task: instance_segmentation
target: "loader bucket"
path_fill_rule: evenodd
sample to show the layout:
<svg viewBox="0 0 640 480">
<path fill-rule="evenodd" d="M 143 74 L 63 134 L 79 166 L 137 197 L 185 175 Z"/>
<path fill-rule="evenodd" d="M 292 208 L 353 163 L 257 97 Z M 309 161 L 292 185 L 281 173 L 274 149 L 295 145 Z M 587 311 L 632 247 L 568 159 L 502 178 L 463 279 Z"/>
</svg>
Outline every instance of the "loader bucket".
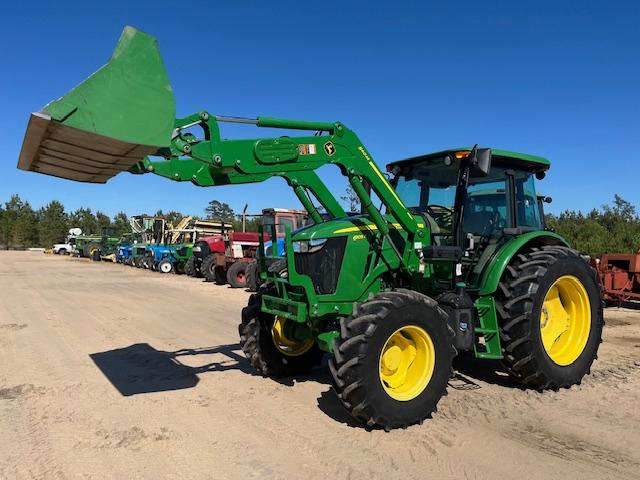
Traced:
<svg viewBox="0 0 640 480">
<path fill-rule="evenodd" d="M 110 61 L 63 97 L 48 104 L 39 112 L 31 114 L 18 162 L 18 168 L 83 182 L 104 183 L 119 172 L 127 170 L 147 155 L 156 153 L 160 147 L 169 147 L 175 119 L 175 103 L 171 87 L 154 37 L 130 27 L 125 27 Z"/>
</svg>

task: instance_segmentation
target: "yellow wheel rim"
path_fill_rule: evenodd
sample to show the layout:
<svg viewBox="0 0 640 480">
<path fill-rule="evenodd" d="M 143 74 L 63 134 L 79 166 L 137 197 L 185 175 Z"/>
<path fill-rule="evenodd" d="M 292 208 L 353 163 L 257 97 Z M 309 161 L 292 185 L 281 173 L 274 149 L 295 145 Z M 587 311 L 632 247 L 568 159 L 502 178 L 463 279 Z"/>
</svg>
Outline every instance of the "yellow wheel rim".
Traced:
<svg viewBox="0 0 640 480">
<path fill-rule="evenodd" d="M 553 362 L 561 366 L 567 366 L 574 362 L 582 353 L 587 343 L 591 325 L 591 314 L 590 301 L 585 288 L 578 278 L 567 275 L 559 278 L 555 281 L 545 295 L 540 318 L 540 330 L 542 342 L 546 352 Z"/>
<path fill-rule="evenodd" d="M 387 340 L 381 352 L 379 363 L 379 376 L 384 389 L 394 399 L 400 401 L 409 401 L 420 395 L 427 386 L 433 374 L 435 366 L 435 347 L 429 334 L 420 327 L 412 325 L 403 327 L 394 332 Z"/>
<path fill-rule="evenodd" d="M 284 327 L 287 320 L 283 317 L 277 316 L 271 330 L 273 342 L 276 348 L 282 353 L 287 356 L 298 356 L 302 355 L 308 351 L 314 346 L 314 339 L 309 339 L 301 342 L 289 339 L 284 333 Z"/>
</svg>

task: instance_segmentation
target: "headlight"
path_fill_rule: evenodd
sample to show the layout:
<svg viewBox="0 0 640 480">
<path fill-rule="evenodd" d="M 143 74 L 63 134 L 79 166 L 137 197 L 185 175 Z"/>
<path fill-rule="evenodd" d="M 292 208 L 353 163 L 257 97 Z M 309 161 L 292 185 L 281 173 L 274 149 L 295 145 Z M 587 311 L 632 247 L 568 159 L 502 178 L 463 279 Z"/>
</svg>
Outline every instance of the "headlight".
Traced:
<svg viewBox="0 0 640 480">
<path fill-rule="evenodd" d="M 199 246 L 194 246 L 192 249 L 193 252 L 201 252 L 201 247 Z"/>
<path fill-rule="evenodd" d="M 297 241 L 293 242 L 293 246 L 294 252 L 301 253 L 312 253 L 320 250 L 324 246 L 327 241 L 326 237 L 325 239 L 317 239 Z"/>
</svg>

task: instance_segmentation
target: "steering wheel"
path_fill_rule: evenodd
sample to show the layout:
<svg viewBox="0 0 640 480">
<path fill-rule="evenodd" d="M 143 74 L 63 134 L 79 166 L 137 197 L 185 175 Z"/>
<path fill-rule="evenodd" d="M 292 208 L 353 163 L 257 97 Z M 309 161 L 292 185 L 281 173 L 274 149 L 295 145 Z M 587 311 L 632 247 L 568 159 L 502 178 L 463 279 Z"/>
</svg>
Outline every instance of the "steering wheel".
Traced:
<svg viewBox="0 0 640 480">
<path fill-rule="evenodd" d="M 453 208 L 452 208 L 437 204 L 427 205 L 425 210 L 439 225 L 443 227 L 447 227 L 451 225 L 452 218 L 453 214 Z"/>
</svg>

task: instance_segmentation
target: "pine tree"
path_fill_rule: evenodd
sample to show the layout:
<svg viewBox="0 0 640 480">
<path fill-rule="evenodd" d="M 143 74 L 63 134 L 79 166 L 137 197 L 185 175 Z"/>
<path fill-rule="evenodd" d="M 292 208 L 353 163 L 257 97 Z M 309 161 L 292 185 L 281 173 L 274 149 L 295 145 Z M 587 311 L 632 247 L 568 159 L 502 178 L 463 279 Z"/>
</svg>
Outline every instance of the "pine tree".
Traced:
<svg viewBox="0 0 640 480">
<path fill-rule="evenodd" d="M 64 210 L 64 206 L 59 202 L 55 200 L 38 210 L 38 224 L 39 242 L 42 247 L 50 247 L 55 243 L 60 243 L 64 241 L 68 232 L 68 220 L 67 215 Z"/>
</svg>

